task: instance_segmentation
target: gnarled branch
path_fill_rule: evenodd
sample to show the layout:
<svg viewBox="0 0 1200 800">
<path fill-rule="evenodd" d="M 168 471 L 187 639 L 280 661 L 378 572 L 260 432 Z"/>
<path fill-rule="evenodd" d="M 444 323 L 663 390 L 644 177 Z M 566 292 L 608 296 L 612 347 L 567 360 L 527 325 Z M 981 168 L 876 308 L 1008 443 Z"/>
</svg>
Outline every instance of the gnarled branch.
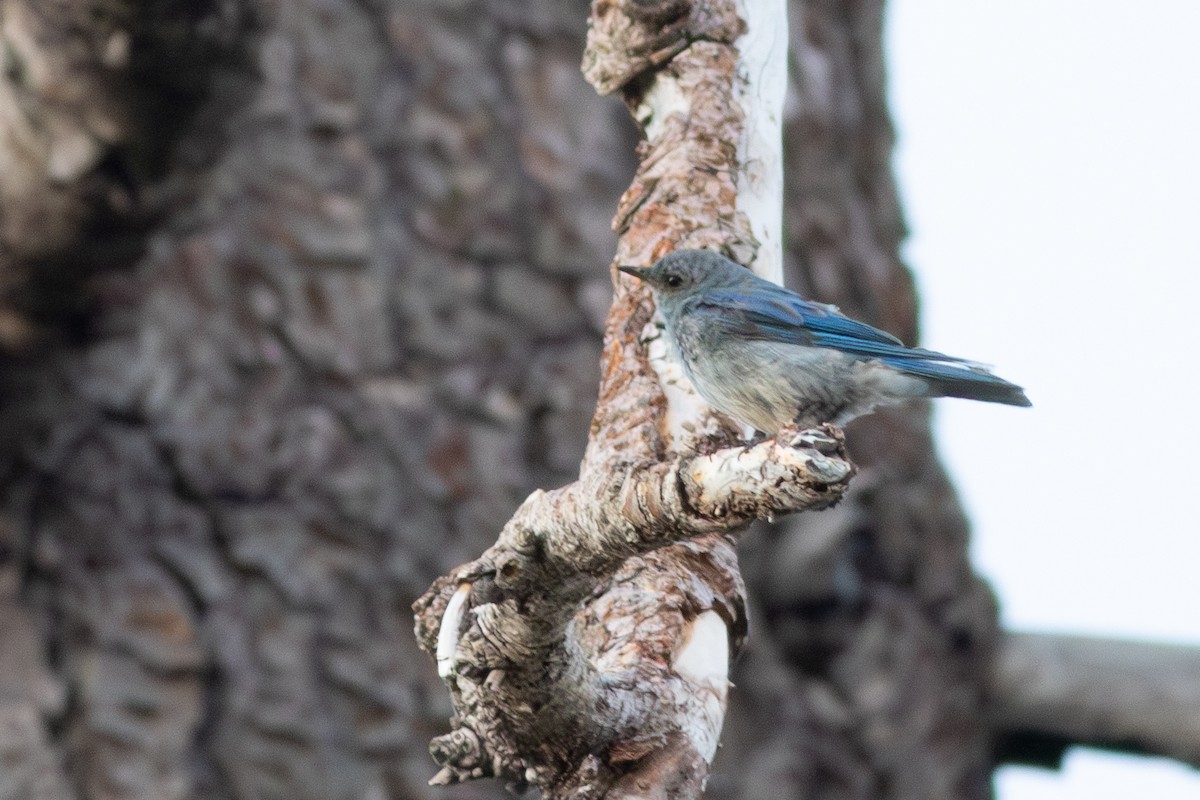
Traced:
<svg viewBox="0 0 1200 800">
<path fill-rule="evenodd" d="M 692 391 L 658 337 L 648 290 L 615 276 L 616 296 L 607 322 L 600 394 L 579 481 L 560 489 L 531 495 L 484 555 L 437 582 L 415 606 L 421 645 L 435 656 L 455 702 L 454 730 L 433 744 L 441 784 L 489 775 L 537 785 L 550 797 L 697 796 L 703 785 L 723 720 L 729 653 L 737 648 L 745 629 L 744 593 L 730 533 L 758 518 L 827 506 L 839 499 L 852 472 L 838 430 L 790 431 L 753 446 L 739 446 L 728 421 L 718 418 Z M 614 226 L 622 233 L 615 264 L 648 264 L 676 247 L 717 248 L 777 279 L 780 273 L 780 127 L 785 59 L 783 4 L 773 1 L 739 5 L 723 0 L 596 2 L 583 71 L 602 93 L 620 90 L 646 132 L 640 169 L 618 208 Z M 748 37 L 755 47 L 740 51 L 749 18 L 775 33 Z"/>
</svg>

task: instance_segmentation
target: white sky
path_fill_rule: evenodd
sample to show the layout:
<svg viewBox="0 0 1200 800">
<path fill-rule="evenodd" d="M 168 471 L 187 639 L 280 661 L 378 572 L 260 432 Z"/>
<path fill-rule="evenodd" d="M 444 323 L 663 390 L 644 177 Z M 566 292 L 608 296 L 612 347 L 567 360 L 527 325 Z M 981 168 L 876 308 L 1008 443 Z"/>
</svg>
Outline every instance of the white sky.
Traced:
<svg viewBox="0 0 1200 800">
<path fill-rule="evenodd" d="M 897 165 L 912 234 L 905 255 L 917 274 L 923 301 L 924 345 L 996 365 L 998 374 L 1025 386 L 1035 407 L 1027 411 L 947 399 L 936 406 L 939 444 L 974 522 L 974 561 L 1000 594 L 1007 626 L 1200 643 L 1200 541 L 1196 458 L 1200 450 L 1200 340 L 1196 308 L 1200 297 L 1200 1 L 1154 0 L 1140 4 L 1108 0 L 889 0 L 890 99 L 900 138 Z M 1200 773 L 1167 761 L 1119 757 L 1075 750 L 1062 773 L 1019 768 L 1000 771 L 999 800 L 1195 800 L 1200 797 Z"/>
</svg>

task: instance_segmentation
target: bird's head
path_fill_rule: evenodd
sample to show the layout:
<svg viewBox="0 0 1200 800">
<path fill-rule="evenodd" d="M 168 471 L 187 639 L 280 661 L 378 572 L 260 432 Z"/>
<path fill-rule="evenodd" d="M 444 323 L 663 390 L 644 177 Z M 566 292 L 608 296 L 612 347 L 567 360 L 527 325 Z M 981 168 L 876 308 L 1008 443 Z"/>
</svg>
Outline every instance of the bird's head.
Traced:
<svg viewBox="0 0 1200 800">
<path fill-rule="evenodd" d="M 708 290 L 734 285 L 750 273 L 739 265 L 712 251 L 693 249 L 672 252 L 657 261 L 652 267 L 646 268 L 618 265 L 619 270 L 642 280 L 651 285 L 660 299 L 687 296 L 698 290 Z"/>
</svg>

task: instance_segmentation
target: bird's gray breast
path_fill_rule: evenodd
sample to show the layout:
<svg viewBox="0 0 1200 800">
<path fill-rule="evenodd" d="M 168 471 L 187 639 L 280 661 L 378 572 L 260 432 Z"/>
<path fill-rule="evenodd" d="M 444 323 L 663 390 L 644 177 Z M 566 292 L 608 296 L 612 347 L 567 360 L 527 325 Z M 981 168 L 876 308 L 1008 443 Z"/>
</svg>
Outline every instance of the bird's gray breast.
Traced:
<svg viewBox="0 0 1200 800">
<path fill-rule="evenodd" d="M 733 330 L 713 313 L 703 311 L 671 315 L 667 321 L 668 331 L 684 369 L 699 394 L 714 407 L 741 422 L 771 434 L 793 421 L 809 426 L 825 422 L 843 422 L 884 402 L 925 393 L 925 382 L 903 376 L 878 361 L 854 357 L 832 348 L 807 346 L 746 337 Z"/>
</svg>

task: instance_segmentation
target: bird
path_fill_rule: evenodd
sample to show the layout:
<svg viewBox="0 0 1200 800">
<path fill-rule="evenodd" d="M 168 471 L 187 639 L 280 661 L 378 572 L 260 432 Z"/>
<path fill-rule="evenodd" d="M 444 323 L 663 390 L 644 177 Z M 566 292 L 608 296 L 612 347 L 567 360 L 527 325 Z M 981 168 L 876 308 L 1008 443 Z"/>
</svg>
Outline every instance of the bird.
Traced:
<svg viewBox="0 0 1200 800">
<path fill-rule="evenodd" d="M 619 265 L 618 270 L 648 283 L 663 320 L 665 333 L 689 380 L 704 401 L 736 421 L 771 436 L 786 426 L 808 428 L 830 423 L 840 426 L 879 407 L 913 398 L 954 397 L 1025 407 L 1032 405 L 1022 388 L 993 374 L 983 364 L 929 350 L 909 347 L 893 335 L 843 315 L 836 306 L 809 301 L 711 250 L 687 249 L 667 253 L 649 268 Z"/>
</svg>

